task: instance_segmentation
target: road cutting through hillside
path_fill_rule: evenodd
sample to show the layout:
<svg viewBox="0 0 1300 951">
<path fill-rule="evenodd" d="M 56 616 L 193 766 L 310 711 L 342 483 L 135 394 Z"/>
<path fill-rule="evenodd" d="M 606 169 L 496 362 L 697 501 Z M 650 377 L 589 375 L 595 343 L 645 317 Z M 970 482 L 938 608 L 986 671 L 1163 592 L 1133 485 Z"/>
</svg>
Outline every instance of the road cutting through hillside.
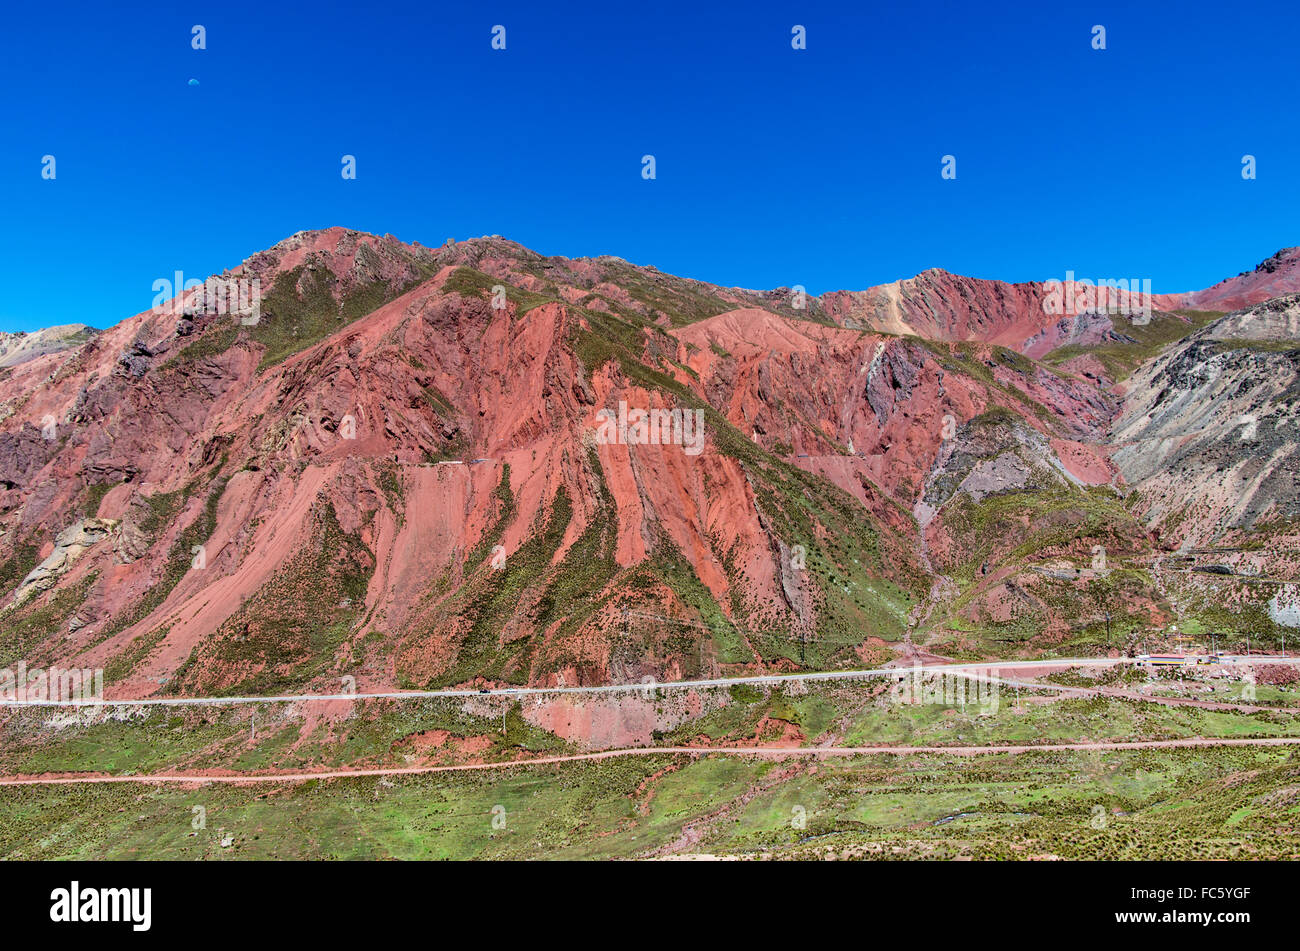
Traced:
<svg viewBox="0 0 1300 951">
<path fill-rule="evenodd" d="M 1107 667 L 1137 663 L 1135 658 L 1086 658 L 1053 658 L 1019 661 L 998 661 L 896 666 L 854 670 L 758 675 L 691 680 L 579 686 L 476 688 L 251 696 L 160 697 L 61 700 L 0 698 L 0 707 L 53 707 L 230 706 L 273 703 L 360 701 L 386 699 L 404 700 L 485 696 L 523 697 L 574 694 L 648 693 L 660 690 L 714 688 L 744 685 L 831 681 L 879 678 L 918 672 L 924 673 L 947 672 L 1009 686 L 1067 692 L 1072 689 L 1061 685 L 1012 680 L 979 672 L 1049 670 L 1072 667 Z M 1223 659 L 1230 663 L 1300 664 L 1300 657 L 1281 657 L 1257 655 L 1232 655 Z"/>
<path fill-rule="evenodd" d="M 946 746 L 792 747 L 641 747 L 495 762 L 413 767 L 378 768 L 252 775 L 220 774 L 191 774 L 20 776 L 0 777 L 0 786 L 101 784 L 118 783 L 202 785 L 214 783 L 245 784 L 300 782 L 311 780 L 420 775 L 444 772 L 495 770 L 602 760 L 628 756 L 719 755 L 775 759 L 798 757 L 846 758 L 868 755 L 934 755 L 967 756 L 1045 752 L 1081 752 L 1229 746 L 1261 746 L 1270 747 L 1300 745 L 1300 737 L 1232 738 L 1192 738 L 1165 740 L 1022 745 Z"/>
</svg>

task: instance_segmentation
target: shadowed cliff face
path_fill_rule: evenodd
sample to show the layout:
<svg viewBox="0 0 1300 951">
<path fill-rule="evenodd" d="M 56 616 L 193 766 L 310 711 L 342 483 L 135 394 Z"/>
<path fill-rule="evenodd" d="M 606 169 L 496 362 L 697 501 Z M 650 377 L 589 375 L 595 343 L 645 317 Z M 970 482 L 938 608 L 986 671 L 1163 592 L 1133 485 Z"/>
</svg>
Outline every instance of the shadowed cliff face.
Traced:
<svg viewBox="0 0 1300 951">
<path fill-rule="evenodd" d="M 1230 427 L 1230 417 L 1292 400 L 1284 341 L 1296 337 L 1293 301 L 1224 319 L 1139 369 L 1122 395 L 1081 356 L 1054 367 L 1031 358 L 1062 346 L 1107 345 L 1111 318 L 1062 321 L 1039 313 L 1041 290 L 930 272 L 885 290 L 802 299 L 793 292 L 725 289 L 612 259 L 549 259 L 495 236 L 430 249 L 340 229 L 297 234 L 220 277 L 260 287 L 259 317 L 215 312 L 191 293 L 57 352 L 37 353 L 0 375 L 1 661 L 105 667 L 110 694 L 249 692 L 335 686 L 348 675 L 364 686 L 632 681 L 882 662 L 894 656 L 907 629 L 946 645 L 980 630 L 1027 648 L 1072 636 L 1096 619 L 1094 549 L 1146 558 L 1173 512 L 1208 487 L 1209 448 L 1150 451 L 1198 424 Z M 1267 410 L 1256 422 L 1274 447 L 1240 468 L 1226 525 L 1245 528 L 1284 515 L 1294 437 Z M 1129 578 L 1112 600 L 1137 617 L 1167 610 L 1153 586 Z M 1141 489 L 1140 506 L 1124 500 L 1130 483 Z"/>
</svg>

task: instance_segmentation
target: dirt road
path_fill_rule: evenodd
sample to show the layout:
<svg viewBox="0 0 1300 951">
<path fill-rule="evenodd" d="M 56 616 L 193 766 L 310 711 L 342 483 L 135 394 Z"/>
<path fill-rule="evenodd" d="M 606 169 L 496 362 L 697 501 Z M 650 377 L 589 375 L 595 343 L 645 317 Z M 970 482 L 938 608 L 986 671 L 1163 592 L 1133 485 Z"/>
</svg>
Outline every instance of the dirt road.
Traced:
<svg viewBox="0 0 1300 951">
<path fill-rule="evenodd" d="M 688 755 L 692 756 L 727 755 L 761 758 L 822 757 L 828 758 L 870 755 L 907 755 L 934 754 L 955 756 L 1062 751 L 1123 750 L 1233 746 L 1281 746 L 1300 745 L 1300 737 L 1238 738 L 1196 738 L 1166 740 L 1022 745 L 951 746 L 789 747 L 642 747 L 497 762 L 434 766 L 381 768 L 269 774 L 161 774 L 118 776 L 104 775 L 60 775 L 0 777 L 0 785 L 50 785 L 118 783 L 160 784 L 165 783 L 199 785 L 213 783 L 254 784 L 365 777 L 380 777 L 478 770 L 491 770 L 609 759 L 626 756 Z"/>
</svg>

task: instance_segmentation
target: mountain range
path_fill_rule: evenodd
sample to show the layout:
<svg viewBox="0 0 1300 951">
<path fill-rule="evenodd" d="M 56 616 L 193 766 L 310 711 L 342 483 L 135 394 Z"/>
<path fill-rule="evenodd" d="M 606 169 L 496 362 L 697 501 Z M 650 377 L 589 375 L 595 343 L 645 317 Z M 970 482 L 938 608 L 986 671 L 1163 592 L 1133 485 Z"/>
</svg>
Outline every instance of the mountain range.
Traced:
<svg viewBox="0 0 1300 951">
<path fill-rule="evenodd" d="M 935 654 L 956 658 L 1120 651 L 1178 636 L 1277 637 L 1293 622 L 1299 497 L 1296 426 L 1300 376 L 1300 247 L 1202 291 L 1152 297 L 1138 314 L 1132 293 L 1107 289 L 1086 309 L 1050 307 L 1050 283 L 1011 284 L 933 271 L 863 291 L 743 290 L 677 277 L 614 257 L 549 258 L 495 235 L 431 248 L 339 228 L 296 234 L 217 277 L 259 289 L 258 312 L 228 313 L 194 290 L 99 332 L 80 324 L 0 338 L 0 662 L 103 668 L 111 696 L 280 692 L 333 687 L 345 676 L 368 688 L 500 684 L 588 684 L 863 665 Z M 673 427 L 637 427 L 639 412 L 658 420 L 700 419 L 704 440 L 692 452 Z"/>
</svg>

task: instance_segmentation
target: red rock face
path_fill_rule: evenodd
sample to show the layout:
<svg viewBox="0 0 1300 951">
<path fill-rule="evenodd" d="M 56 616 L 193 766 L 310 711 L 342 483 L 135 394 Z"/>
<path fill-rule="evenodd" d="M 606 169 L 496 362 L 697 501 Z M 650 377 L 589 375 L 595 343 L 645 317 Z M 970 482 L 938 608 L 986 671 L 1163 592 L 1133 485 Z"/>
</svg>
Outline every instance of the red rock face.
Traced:
<svg viewBox="0 0 1300 951">
<path fill-rule="evenodd" d="M 716 288 L 612 259 L 548 259 L 495 236 L 431 249 L 340 229 L 298 234 L 226 273 L 264 288 L 262 321 L 249 327 L 229 313 L 143 312 L 66 351 L 37 353 L 0 375 L 0 574 L 5 586 L 3 659 L 107 668 L 111 694 L 246 692 L 334 686 L 347 675 L 370 687 L 482 682 L 591 683 L 854 663 L 946 609 L 951 573 L 1018 556 L 1013 532 L 991 549 L 971 527 L 971 505 L 1010 491 L 1057 501 L 1016 515 L 1018 531 L 1059 530 L 1086 487 L 1117 483 L 1104 435 L 1120 406 L 1094 357 L 1054 369 L 1029 359 L 1063 344 L 1105 340 L 1110 318 L 1046 315 L 1043 286 L 978 281 L 935 271 L 870 292 L 830 294 L 800 310 L 790 293 Z M 1050 630 L 1070 626 L 1015 565 L 996 567 L 975 580 L 969 611 L 1002 624 L 1035 597 Z M 604 424 L 622 406 L 674 423 L 649 442 Z M 1092 537 L 1070 535 L 1057 552 L 1087 555 Z M 682 413 L 699 413 L 703 436 L 688 440 Z"/>
<path fill-rule="evenodd" d="M 961 349 L 871 333 L 791 321 L 765 312 L 740 310 L 709 319 L 674 333 L 693 349 L 688 359 L 711 402 L 725 411 L 729 420 L 766 448 L 792 456 L 795 464 L 826 475 L 868 503 L 872 487 L 909 509 L 917 500 L 922 479 L 931 466 L 944 439 L 946 417 L 955 425 L 997 406 L 1006 406 L 1033 427 L 1042 426 L 1031 407 L 1048 405 L 1076 435 L 1098 434 L 1108 421 L 1112 406 L 1090 386 L 1046 372 L 1027 361 L 1015 367 L 1004 364 L 994 348 Z"/>
<path fill-rule="evenodd" d="M 1050 283 L 1032 282 L 1017 284 L 971 278 L 932 268 L 912 278 L 858 292 L 838 290 L 819 299 L 826 313 L 839 324 L 897 334 L 910 334 L 937 341 L 975 341 L 997 344 L 1037 358 L 1068 344 L 1095 344 L 1104 341 L 1110 331 L 1123 331 L 1129 312 L 1146 305 L 1135 280 L 1129 279 L 1130 291 L 1101 286 L 1091 293 L 1075 287 L 1076 306 L 1068 306 L 1068 301 L 1051 299 L 1054 289 Z M 1283 249 L 1248 272 L 1244 272 L 1199 292 L 1152 295 L 1149 302 L 1154 309 L 1232 311 L 1300 290 L 1300 248 Z M 1079 295 L 1084 295 L 1084 306 L 1079 306 Z M 1055 288 L 1062 298 L 1070 296 Z"/>
<path fill-rule="evenodd" d="M 843 326 L 867 328 L 893 334 L 919 336 L 930 340 L 950 342 L 971 341 L 995 344 L 1037 357 L 1070 343 L 1099 343 L 1115 325 L 1107 314 L 1087 311 L 1133 303 L 1125 292 L 1099 287 L 1084 307 L 1076 306 L 1083 289 L 1074 291 L 1074 301 L 1066 302 L 1063 288 L 1058 288 L 1054 299 L 1052 286 L 1038 282 L 1018 284 L 964 277 L 933 268 L 912 278 L 858 292 L 838 291 L 820 298 L 828 315 Z"/>
<path fill-rule="evenodd" d="M 355 292 L 382 289 L 392 300 L 269 366 L 266 355 L 285 342 L 267 333 L 292 310 L 288 297 L 267 304 L 264 324 L 228 339 L 231 315 L 141 314 L 98 336 L 74 355 L 45 355 L 15 368 L 0 386 L 10 412 L 3 450 L 5 524 L 12 562 L 52 552 L 53 537 L 82 515 L 101 515 L 112 534 L 61 565 L 55 586 L 30 598 L 43 607 L 63 591 L 71 609 L 34 648 L 38 655 L 108 666 L 125 655 L 136 662 L 114 689 L 126 693 L 166 687 L 193 692 L 278 688 L 347 672 L 377 684 L 471 679 L 477 674 L 519 682 L 608 679 L 615 653 L 625 676 L 684 676 L 700 669 L 758 664 L 790 650 L 788 624 L 813 626 L 825 608 L 819 586 L 780 562 L 796 539 L 780 526 L 781 502 L 757 500 L 765 476 L 741 454 L 721 452 L 712 431 L 697 445 L 600 442 L 598 411 L 621 403 L 654 411 L 706 405 L 700 385 L 651 350 L 678 356 L 679 342 L 646 329 L 620 359 L 584 364 L 581 352 L 597 312 L 563 302 L 589 296 L 566 286 L 554 301 L 493 308 L 489 290 L 451 289 L 465 260 L 516 289 L 551 287 L 519 276 L 523 262 L 496 243 L 432 253 L 338 230 L 292 238 L 231 272 L 273 286 L 288 274 L 295 298 L 311 299 L 313 274 L 329 274 L 326 314 Z M 722 634 L 628 646 L 623 609 L 640 605 Z M 430 269 L 437 272 L 405 293 L 396 292 Z M 900 569 L 875 565 L 870 576 L 882 579 Z M 637 376 L 653 368 L 667 383 Z M 42 435 L 48 417 L 58 434 Z"/>
</svg>

